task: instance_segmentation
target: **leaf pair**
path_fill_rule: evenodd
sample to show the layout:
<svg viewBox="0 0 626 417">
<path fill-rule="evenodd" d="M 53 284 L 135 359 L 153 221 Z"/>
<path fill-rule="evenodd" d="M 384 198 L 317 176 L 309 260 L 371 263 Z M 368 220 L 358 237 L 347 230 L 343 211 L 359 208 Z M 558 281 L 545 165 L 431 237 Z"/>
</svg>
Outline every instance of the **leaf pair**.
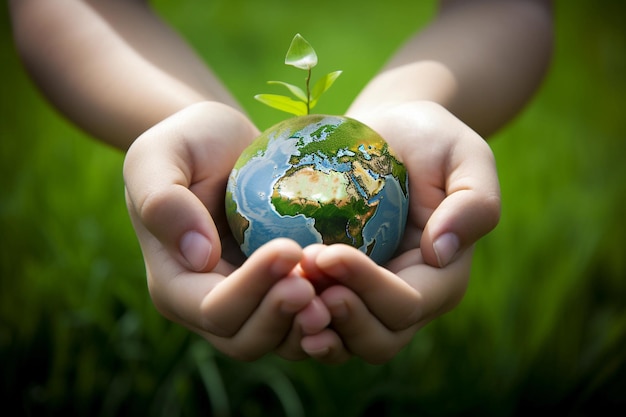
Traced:
<svg viewBox="0 0 626 417">
<path fill-rule="evenodd" d="M 260 94 L 255 96 L 255 99 L 273 108 L 293 114 L 297 116 L 306 115 L 314 108 L 322 94 L 329 89 L 343 71 L 335 71 L 327 74 L 317 81 L 311 90 L 310 83 L 312 68 L 316 66 L 318 61 L 316 52 L 312 47 L 300 34 L 296 34 L 292 41 L 287 53 L 285 60 L 285 64 L 301 69 L 306 70 L 308 73 L 306 80 L 306 91 L 295 85 L 280 81 L 269 81 L 268 84 L 282 85 L 291 92 L 295 99 L 284 95 L 268 94 Z"/>
</svg>

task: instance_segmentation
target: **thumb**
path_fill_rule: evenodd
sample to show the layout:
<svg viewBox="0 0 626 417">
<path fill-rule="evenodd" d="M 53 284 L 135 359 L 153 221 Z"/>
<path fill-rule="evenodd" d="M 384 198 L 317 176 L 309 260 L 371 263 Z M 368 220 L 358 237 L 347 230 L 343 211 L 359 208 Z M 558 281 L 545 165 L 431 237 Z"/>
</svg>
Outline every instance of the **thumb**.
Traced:
<svg viewBox="0 0 626 417">
<path fill-rule="evenodd" d="M 127 187 L 127 203 L 131 217 L 141 245 L 147 260 L 157 256 L 163 256 L 162 249 L 164 248 L 182 265 L 191 270 L 200 272 L 210 270 L 214 268 L 221 256 L 221 246 L 217 229 L 208 211 L 196 195 L 184 186 L 173 184 L 161 190 L 152 192 L 146 195 L 133 197 Z"/>
<path fill-rule="evenodd" d="M 499 183 L 494 155 L 484 140 L 475 134 L 468 134 L 459 140 L 450 154 L 445 172 L 445 196 L 428 219 L 421 238 L 420 245 L 424 259 L 430 265 L 444 267 L 455 259 L 457 255 L 472 245 L 496 226 L 500 217 L 501 203 Z"/>
<path fill-rule="evenodd" d="M 191 188 L 195 165 L 182 134 L 171 128 L 179 116 L 173 116 L 149 130 L 137 139 L 129 149 L 124 160 L 124 180 L 126 188 L 126 199 L 129 212 L 147 264 L 152 265 L 162 264 L 165 259 L 165 251 L 186 269 L 200 272 L 213 269 L 221 256 L 221 246 L 216 226 L 206 206 L 200 198 Z"/>
<path fill-rule="evenodd" d="M 222 248 L 214 219 L 222 222 L 224 215 L 224 194 L 227 178 L 237 158 L 245 147 L 257 134 L 256 128 L 239 112 L 220 103 L 208 102 L 192 105 L 165 119 L 142 134 L 128 149 L 124 162 L 124 178 L 129 209 L 147 264 L 157 267 L 163 264 L 166 253 L 175 257 L 177 263 L 187 269 L 201 272 L 212 270 L 217 264 L 221 256 Z"/>
<path fill-rule="evenodd" d="M 429 219 L 422 235 L 420 245 L 424 259 L 430 265 L 444 267 L 456 259 L 457 255 L 472 245 L 496 226 L 499 220 L 500 212 L 500 200 L 499 193 L 494 193 L 490 195 L 485 195 L 472 190 L 462 190 L 454 193 L 445 198 Z"/>
</svg>

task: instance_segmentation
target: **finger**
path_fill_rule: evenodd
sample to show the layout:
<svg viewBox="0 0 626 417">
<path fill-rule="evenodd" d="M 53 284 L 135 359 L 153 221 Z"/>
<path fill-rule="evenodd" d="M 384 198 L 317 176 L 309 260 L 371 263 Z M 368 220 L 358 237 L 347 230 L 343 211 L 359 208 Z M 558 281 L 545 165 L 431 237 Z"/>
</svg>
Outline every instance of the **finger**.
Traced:
<svg viewBox="0 0 626 417">
<path fill-rule="evenodd" d="M 210 333 L 226 337 L 234 335 L 249 318 L 263 300 L 270 289 L 280 280 L 288 276 L 301 259 L 302 250 L 298 244 L 288 239 L 275 239 L 258 249 L 242 266 L 221 282 L 208 294 L 202 303 L 203 328 Z M 294 313 L 303 307 L 302 300 L 295 295 L 282 299 L 281 306 L 286 312 Z M 312 289 L 312 294 L 308 295 L 306 301 L 310 302 L 315 293 Z"/>
<path fill-rule="evenodd" d="M 204 299 L 224 277 L 215 273 L 198 273 L 189 271 L 185 269 L 179 269 L 178 273 L 169 273 L 166 280 L 160 276 L 156 276 L 153 270 L 158 269 L 160 274 L 168 273 L 172 264 L 147 263 L 148 287 L 152 301 L 156 309 L 166 318 L 197 332 L 203 331 L 204 321 L 201 307 Z"/>
<path fill-rule="evenodd" d="M 473 251 L 473 246 L 463 251 L 450 263 L 445 268 L 434 267 L 424 263 L 415 262 L 411 263 L 411 260 L 420 258 L 419 249 L 407 252 L 394 260 L 394 267 L 403 268 L 396 271 L 397 275 L 421 295 L 419 322 L 425 323 L 453 309 L 462 299 L 466 291 L 470 276 Z"/>
<path fill-rule="evenodd" d="M 346 350 L 373 364 L 381 364 L 393 358 L 410 340 L 419 327 L 419 322 L 409 327 L 399 331 L 393 331 L 380 322 L 358 295 L 347 288 L 342 286 L 335 286 L 326 290 L 321 296 L 332 315 L 332 327 L 341 338 Z"/>
<path fill-rule="evenodd" d="M 498 224 L 500 213 L 500 191 L 494 157 L 488 145 L 476 134 L 467 130 L 455 146 L 446 168 L 447 177 L 445 191 L 446 196 L 429 218 L 420 242 L 424 259 L 430 265 L 442 267 L 451 262 L 456 255 L 471 245 L 494 228 Z"/>
<path fill-rule="evenodd" d="M 326 328 L 330 323 L 331 319 L 330 314 L 323 302 L 319 297 L 315 297 L 306 307 L 297 313 L 294 323 L 300 330 L 301 334 L 306 335 L 317 334 Z"/>
<path fill-rule="evenodd" d="M 352 353 L 347 350 L 340 337 L 334 329 L 325 329 L 317 334 L 302 337 L 301 343 L 302 350 L 310 357 L 320 362 L 328 364 L 337 364 L 342 363 L 348 360 L 352 357 Z"/>
<path fill-rule="evenodd" d="M 330 323 L 330 314 L 321 299 L 315 297 L 309 304 L 296 314 L 293 321 L 293 325 L 289 333 L 285 339 L 276 349 L 276 353 L 283 358 L 290 360 L 297 360 L 306 358 L 308 356 L 303 350 L 301 344 L 302 339 L 308 335 L 315 335 L 323 332 Z"/>
<path fill-rule="evenodd" d="M 330 276 L 320 269 L 317 263 L 317 258 L 320 253 L 326 250 L 328 246 L 321 244 L 314 244 L 304 247 L 302 259 L 300 263 L 300 269 L 302 274 L 312 283 L 315 288 L 317 293 L 321 293 L 323 290 L 336 283 Z"/>
<path fill-rule="evenodd" d="M 388 270 L 378 265 L 366 255 L 356 249 L 346 245 L 332 245 L 319 252 L 316 258 L 316 264 L 319 269 L 334 280 L 358 295 L 375 317 L 387 327 L 394 330 L 399 330 L 410 326 L 421 318 L 421 295 L 404 281 Z"/>
<path fill-rule="evenodd" d="M 144 248 L 149 234 L 153 236 L 174 256 L 178 263 L 193 271 L 204 271 L 213 269 L 221 255 L 221 247 L 217 229 L 205 206 L 190 190 L 180 185 L 173 184 L 151 193 L 147 193 L 140 197 L 135 194 L 133 202 L 132 191 L 127 187 L 127 203 L 130 215 L 139 238 Z M 147 251 L 143 251 L 147 259 L 151 258 Z"/>
<path fill-rule="evenodd" d="M 305 357 L 298 340 L 293 340 L 290 345 L 285 345 L 285 341 L 293 327 L 294 317 L 298 311 L 304 309 L 309 304 L 314 296 L 314 290 L 311 284 L 305 279 L 296 275 L 292 275 L 277 282 L 267 293 L 260 304 L 239 329 L 232 337 L 217 337 L 213 334 L 206 334 L 207 338 L 216 348 L 235 359 L 248 361 L 257 359 L 266 354 L 275 350 L 279 352 L 282 346 L 284 355 L 291 359 L 301 359 Z"/>
</svg>

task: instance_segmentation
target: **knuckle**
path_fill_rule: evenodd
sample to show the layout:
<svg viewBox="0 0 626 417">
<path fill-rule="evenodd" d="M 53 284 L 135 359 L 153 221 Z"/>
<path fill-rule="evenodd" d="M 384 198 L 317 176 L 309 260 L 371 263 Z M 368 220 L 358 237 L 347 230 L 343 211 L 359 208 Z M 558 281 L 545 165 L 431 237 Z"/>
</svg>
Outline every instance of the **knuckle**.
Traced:
<svg viewBox="0 0 626 417">
<path fill-rule="evenodd" d="M 494 229 L 500 221 L 501 213 L 501 195 L 493 193 L 489 195 L 484 199 L 483 203 L 484 207 L 483 210 L 485 214 L 485 219 L 487 219 L 489 230 Z"/>
<path fill-rule="evenodd" d="M 166 212 L 169 193 L 165 190 L 155 190 L 149 192 L 140 200 L 137 203 L 136 209 L 139 216 L 143 221 L 149 224 L 168 214 Z"/>
</svg>

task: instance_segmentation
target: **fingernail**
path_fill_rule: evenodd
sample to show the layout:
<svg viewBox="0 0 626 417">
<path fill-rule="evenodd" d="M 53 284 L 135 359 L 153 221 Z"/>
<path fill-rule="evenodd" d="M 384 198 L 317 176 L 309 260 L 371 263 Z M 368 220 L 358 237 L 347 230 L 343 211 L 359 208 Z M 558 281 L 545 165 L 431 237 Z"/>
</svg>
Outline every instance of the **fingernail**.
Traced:
<svg viewBox="0 0 626 417">
<path fill-rule="evenodd" d="M 458 236 L 453 233 L 446 233 L 437 238 L 433 243 L 433 247 L 440 267 L 444 267 L 452 260 L 454 256 L 458 251 L 460 247 L 460 242 Z"/>
<path fill-rule="evenodd" d="M 328 340 L 324 337 L 320 337 L 316 335 L 310 336 L 304 336 L 301 341 L 301 346 L 304 351 L 309 355 L 315 357 L 324 357 L 330 353 L 330 348 L 328 345 Z"/>
<path fill-rule="evenodd" d="M 307 354 L 311 356 L 320 358 L 328 355 L 330 351 L 330 347 L 311 348 L 307 348 L 303 347 L 303 349 Z"/>
<path fill-rule="evenodd" d="M 182 236 L 180 243 L 180 250 L 184 257 L 190 265 L 193 270 L 200 271 L 204 269 L 207 265 L 212 248 L 210 241 L 203 235 L 195 231 L 191 231 Z"/>
</svg>

